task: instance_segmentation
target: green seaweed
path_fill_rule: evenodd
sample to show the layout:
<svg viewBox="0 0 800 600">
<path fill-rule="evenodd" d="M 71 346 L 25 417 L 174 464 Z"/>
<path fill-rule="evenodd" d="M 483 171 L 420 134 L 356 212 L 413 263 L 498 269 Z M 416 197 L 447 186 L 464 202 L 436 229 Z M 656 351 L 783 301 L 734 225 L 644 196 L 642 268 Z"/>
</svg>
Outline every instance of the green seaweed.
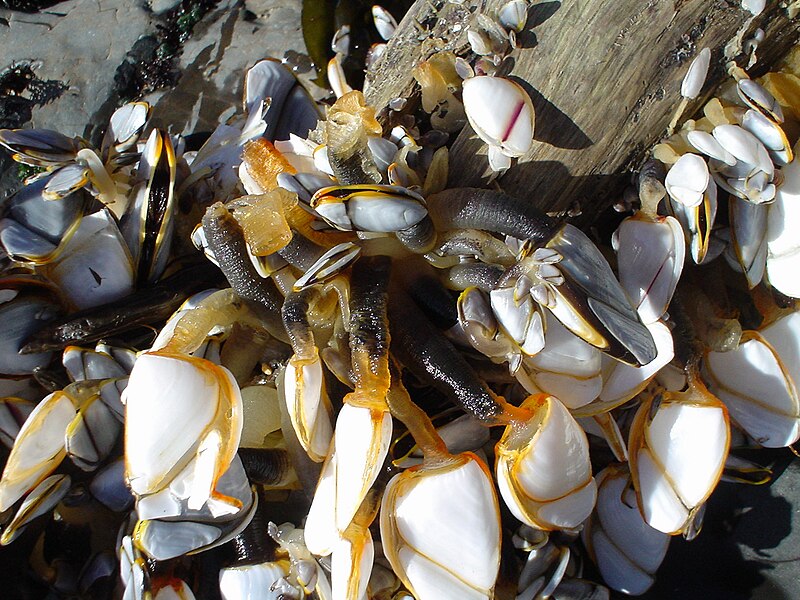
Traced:
<svg viewBox="0 0 800 600">
<path fill-rule="evenodd" d="M 330 42 L 335 31 L 335 17 L 337 1 L 329 0 L 303 0 L 301 18 L 303 36 L 307 51 L 313 62 L 317 73 L 316 83 L 322 87 L 328 87 L 326 71 L 328 61 L 331 56 Z"/>
<path fill-rule="evenodd" d="M 19 180 L 23 181 L 30 177 L 45 171 L 45 167 L 39 167 L 31 165 L 21 164 L 23 163 L 17 163 L 16 167 L 16 175 Z"/>
<path fill-rule="evenodd" d="M 122 102 L 135 100 L 150 92 L 161 88 L 175 86 L 180 76 L 177 67 L 177 60 L 184 44 L 192 34 L 194 28 L 208 12 L 218 4 L 218 0 L 184 0 L 158 19 L 162 21 L 156 25 L 156 31 L 153 35 L 144 36 L 137 41 L 117 71 L 115 79 L 118 94 Z"/>
</svg>

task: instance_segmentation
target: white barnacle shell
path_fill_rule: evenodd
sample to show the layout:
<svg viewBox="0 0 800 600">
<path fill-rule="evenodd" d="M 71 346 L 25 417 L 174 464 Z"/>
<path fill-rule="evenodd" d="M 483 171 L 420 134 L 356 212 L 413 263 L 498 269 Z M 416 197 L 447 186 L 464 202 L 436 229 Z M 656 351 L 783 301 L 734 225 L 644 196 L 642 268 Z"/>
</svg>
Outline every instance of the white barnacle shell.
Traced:
<svg viewBox="0 0 800 600">
<path fill-rule="evenodd" d="M 228 468 L 238 447 L 242 426 L 242 400 L 238 386 L 228 370 L 207 360 L 162 350 L 146 352 L 137 359 L 125 391 L 126 407 L 125 438 L 126 474 L 132 491 L 139 496 L 155 493 L 169 485 L 172 478 L 197 457 L 197 467 L 192 488 L 186 491 L 190 498 L 189 508 L 198 508 L 208 501 L 219 479 Z"/>
<path fill-rule="evenodd" d="M 407 229 L 420 222 L 427 214 L 422 197 L 414 192 L 403 187 L 392 185 L 353 185 L 349 186 L 328 187 L 318 190 L 311 199 L 311 205 L 318 214 L 336 228 L 343 230 L 356 230 L 376 232 L 393 232 Z"/>
<path fill-rule="evenodd" d="M 501 25 L 508 30 L 518 33 L 523 30 L 527 21 L 528 7 L 528 2 L 525 0 L 511 0 L 503 5 L 498 12 L 498 19 Z"/>
<path fill-rule="evenodd" d="M 108 210 L 104 209 L 83 218 L 75 233 L 63 248 L 63 252 L 48 266 L 50 278 L 58 285 L 62 293 L 79 309 L 95 307 L 126 296 L 132 292 L 134 287 L 134 269 L 131 256 L 120 231 Z"/>
<path fill-rule="evenodd" d="M 502 149 L 498 146 L 494 146 L 490 145 L 488 149 L 488 158 L 491 169 L 497 173 L 502 173 L 508 170 L 512 165 L 510 157 L 503 153 Z"/>
<path fill-rule="evenodd" d="M 684 206 L 689 207 L 697 206 L 702 202 L 705 191 L 709 184 L 710 177 L 708 166 L 703 158 L 696 154 L 688 153 L 681 156 L 676 163 L 672 165 L 665 179 L 665 186 L 670 197 Z"/>
<path fill-rule="evenodd" d="M 726 407 L 705 389 L 691 385 L 687 392 L 669 392 L 643 403 L 637 412 L 631 427 L 629 446 L 631 469 L 640 509 L 647 523 L 652 527 L 665 533 L 673 534 L 683 531 L 690 523 L 696 511 L 710 495 L 720 478 L 730 443 L 730 431 Z"/>
<path fill-rule="evenodd" d="M 141 600 L 145 597 L 145 593 L 150 591 L 150 576 L 142 552 L 135 546 L 131 535 L 124 535 L 118 547 L 120 579 L 124 588 L 123 599 L 128 600 Z"/>
<path fill-rule="evenodd" d="M 474 53 L 483 56 L 491 54 L 493 50 L 491 40 L 485 32 L 473 29 L 469 29 L 467 32 L 467 38 L 471 48 Z"/>
<path fill-rule="evenodd" d="M 300 290 L 306 287 L 324 282 L 332 279 L 353 262 L 361 254 L 361 248 L 352 242 L 344 242 L 331 248 L 312 264 L 301 277 L 296 280 L 292 287 L 296 291 Z"/>
<path fill-rule="evenodd" d="M 345 404 L 337 417 L 336 430 L 334 440 L 334 451 L 338 459 L 336 477 L 336 525 L 341 533 L 346 530 L 379 472 L 387 453 L 392 434 L 392 420 L 389 412 L 370 408 Z"/>
<path fill-rule="evenodd" d="M 624 220 L 616 233 L 619 277 L 620 282 L 627 293 L 645 324 L 651 323 L 659 319 L 667 309 L 675 290 L 683 268 L 685 251 L 685 241 L 680 223 L 674 217 L 660 217 L 652 219 L 639 215 Z"/>
<path fill-rule="evenodd" d="M 593 345 L 621 360 L 635 364 L 647 364 L 655 358 L 657 350 L 650 334 L 640 319 L 604 257 L 584 233 L 568 223 L 547 242 L 548 248 L 559 253 L 563 257 L 556 267 L 563 277 L 562 283 L 551 282 L 547 287 L 553 292 L 553 304 L 548 306 L 554 315 L 571 331 Z M 575 301 L 583 297 L 584 301 Z"/>
<path fill-rule="evenodd" d="M 374 24 L 380 36 L 386 41 L 389 41 L 397 27 L 397 22 L 388 10 L 378 5 L 373 5 L 371 10 Z"/>
<path fill-rule="evenodd" d="M 767 254 L 767 222 L 769 211 L 769 206 L 744 200 L 732 195 L 729 200 L 729 215 L 731 226 L 730 230 L 731 236 L 729 252 L 724 256 L 734 258 L 738 267 L 744 272 L 750 290 L 759 284 L 765 271 Z"/>
<path fill-rule="evenodd" d="M 65 433 L 65 446 L 67 453 L 74 464 L 85 471 L 93 471 L 110 455 L 116 443 L 121 427 L 114 413 L 99 394 L 95 394 L 83 403 Z"/>
<path fill-rule="evenodd" d="M 710 63 L 711 53 L 710 48 L 705 48 L 699 52 L 690 65 L 681 85 L 681 94 L 684 98 L 693 99 L 698 98 L 706 79 Z"/>
<path fill-rule="evenodd" d="M 524 523 L 542 529 L 568 529 L 578 527 L 592 511 L 596 497 L 596 488 L 589 461 L 588 441 L 583 430 L 559 400 L 552 396 L 532 395 L 526 399 L 521 408 L 531 411 L 532 415 L 528 421 L 509 424 L 496 447 L 496 475 L 500 493 L 511 512 Z"/>
<path fill-rule="evenodd" d="M 387 486 L 383 497 L 380 524 L 384 553 L 395 571 L 415 596 L 421 600 L 438 599 L 444 597 L 475 600 L 492 598 L 500 560 L 500 519 L 498 503 L 487 467 L 474 454 L 467 453 L 456 456 L 454 461 L 434 466 L 425 464 L 411 468 L 393 477 Z"/>
<path fill-rule="evenodd" d="M 529 394 L 544 393 L 556 396 L 571 410 L 581 407 L 593 401 L 599 394 L 603 384 L 601 376 L 601 352 L 570 331 L 563 325 L 548 311 L 543 311 L 546 316 L 545 347 L 535 356 L 526 357 L 522 364 L 521 372 L 517 374 L 517 378 Z"/>
<path fill-rule="evenodd" d="M 17 260 L 39 264 L 47 263 L 58 255 L 60 251 L 77 229 L 82 218 L 86 203 L 85 195 L 81 193 L 70 195 L 53 204 L 44 198 L 44 187 L 49 179 L 45 178 L 25 186 L 11 197 L 7 203 L 5 212 L 6 217 L 0 220 L 0 243 L 7 254 Z"/>
<path fill-rule="evenodd" d="M 56 469 L 66 455 L 65 442 L 65 431 L 75 416 L 76 406 L 72 398 L 61 390 L 51 394 L 42 400 L 31 413 L 19 431 L 0 480 L 0 512 L 5 511 L 24 495 Z"/>
<path fill-rule="evenodd" d="M 150 105 L 145 102 L 131 102 L 124 105 L 116 110 L 112 115 L 109 121 L 109 126 L 104 136 L 103 147 L 105 149 L 113 145 L 116 152 L 122 152 L 130 148 L 137 143 L 150 115 Z"/>
<path fill-rule="evenodd" d="M 286 404 L 288 413 L 299 442 L 312 460 L 320 463 L 326 458 L 333 433 L 331 408 L 324 385 L 324 376 L 321 362 L 316 351 L 312 360 L 302 360 L 294 356 L 290 359 L 284 372 L 282 389 L 283 399 Z"/>
<path fill-rule="evenodd" d="M 215 495 L 197 508 L 190 507 L 192 497 L 186 491 L 192 489 L 204 473 L 203 456 L 196 457 L 179 473 L 174 477 L 168 487 L 154 494 L 142 497 L 137 502 L 136 511 L 139 518 L 133 534 L 138 547 L 149 556 L 157 560 L 166 560 L 204 548 L 223 543 L 238 534 L 250 523 L 257 507 L 257 497 L 251 489 L 242 463 L 235 454 L 230 466 L 216 484 Z"/>
<path fill-rule="evenodd" d="M 685 206 L 679 202 L 671 200 L 669 206 L 674 215 L 680 222 L 689 247 L 692 258 L 696 264 L 701 264 L 712 256 L 709 250 L 711 243 L 711 231 L 715 221 L 717 210 L 717 184 L 711 180 L 700 204 L 692 207 Z"/>
<path fill-rule="evenodd" d="M 663 321 L 655 321 L 646 325 L 652 336 L 658 351 L 656 358 L 649 363 L 640 367 L 635 367 L 614 360 L 607 356 L 603 357 L 602 389 L 599 395 L 597 403 L 588 406 L 585 414 L 590 414 L 593 408 L 598 412 L 618 406 L 629 400 L 641 392 L 663 367 L 671 362 L 674 356 L 674 343 L 671 330 Z"/>
<path fill-rule="evenodd" d="M 461 330 L 474 348 L 489 357 L 509 359 L 519 357 L 519 349 L 510 338 L 499 330 L 499 325 L 492 310 L 489 300 L 483 292 L 477 288 L 469 287 L 459 297 L 457 303 L 458 318 Z"/>
<path fill-rule="evenodd" d="M 80 147 L 80 142 L 78 138 L 70 138 L 55 131 L 43 129 L 5 129 L 0 132 L 0 145 L 6 148 L 12 155 L 15 161 L 34 166 L 60 166 L 73 161 Z"/>
<path fill-rule="evenodd" d="M 353 90 L 346 79 L 346 75 L 342 66 L 341 54 L 337 54 L 328 62 L 327 69 L 327 76 L 329 83 L 337 98 L 340 98 L 347 93 Z"/>
<path fill-rule="evenodd" d="M 28 496 L 23 502 L 11 521 L 5 525 L 0 541 L 0 545 L 8 545 L 22 533 L 29 523 L 48 512 L 57 505 L 70 489 L 71 485 L 71 479 L 68 475 L 58 474 L 48 477 L 32 490 Z"/>
<path fill-rule="evenodd" d="M 490 291 L 491 307 L 498 322 L 505 332 L 520 348 L 522 352 L 528 355 L 534 355 L 545 346 L 543 317 L 540 310 L 536 310 L 534 303 L 529 294 L 518 297 L 514 288 L 506 287 Z"/>
<path fill-rule="evenodd" d="M 274 59 L 266 59 L 258 62 L 246 72 L 244 84 L 244 109 L 248 116 L 241 127 L 238 140 L 228 140 L 231 145 L 236 144 L 227 159 L 234 159 L 229 165 L 236 166 L 241 156 L 241 144 L 262 134 L 269 140 L 287 140 L 292 133 L 303 135 L 315 127 L 320 116 L 314 101 L 287 66 Z M 209 147 L 208 151 L 213 151 L 215 147 Z M 215 132 L 211 138 L 219 134 Z M 199 154 L 203 154 L 202 148 Z"/>
<path fill-rule="evenodd" d="M 742 100 L 750 107 L 764 113 L 773 120 L 778 123 L 782 123 L 785 119 L 780 105 L 775 98 L 769 91 L 759 84 L 751 79 L 744 78 L 737 81 L 737 92 Z"/>
<path fill-rule="evenodd" d="M 309 551 L 318 556 L 329 556 L 341 537 L 336 526 L 336 487 L 337 458 L 335 454 L 331 454 L 324 463 L 307 517 L 304 529 L 304 541 Z"/>
<path fill-rule="evenodd" d="M 78 163 L 70 163 L 57 169 L 47 178 L 44 190 L 42 195 L 47 200 L 60 200 L 82 188 L 89 182 L 90 176 L 90 169 L 85 165 Z"/>
<path fill-rule="evenodd" d="M 104 379 L 125 377 L 130 373 L 107 352 L 91 350 L 75 346 L 69 346 L 63 351 L 62 362 L 71 380 L 76 381 L 90 379 Z"/>
<path fill-rule="evenodd" d="M 275 599 L 279 597 L 277 592 L 271 589 L 277 582 L 289 574 L 283 563 L 279 562 L 266 562 L 256 564 L 226 567 L 220 570 L 219 577 L 220 592 L 223 600 L 238 600 L 242 599 L 265 600 Z"/>
<path fill-rule="evenodd" d="M 348 217 L 355 228 L 365 231 L 384 232 L 389 232 L 401 230 L 411 227 L 423 219 L 428 214 L 421 202 L 407 196 L 383 194 L 354 194 L 349 200 L 347 207 Z"/>
<path fill-rule="evenodd" d="M 534 127 L 534 109 L 531 99 L 522 87 L 513 81 L 501 77 L 477 76 L 465 80 L 463 84 L 463 103 L 468 120 L 479 137 L 489 145 L 499 147 L 502 153 L 510 157 L 520 157 L 527 153 L 532 144 Z"/>
<path fill-rule="evenodd" d="M 331 41 L 331 49 L 334 54 L 339 53 L 348 54 L 350 47 L 351 40 L 350 37 L 350 24 L 344 24 L 335 31 Z"/>
<path fill-rule="evenodd" d="M 774 203 L 769 206 L 767 222 L 767 277 L 771 285 L 783 294 L 800 299 L 800 279 L 797 275 L 800 264 L 800 239 L 797 234 L 797 229 L 800 225 L 800 161 L 796 156 L 793 161 L 782 169 L 784 180 L 782 185 L 777 188 Z"/>
<path fill-rule="evenodd" d="M 748 11 L 755 16 L 759 15 L 764 9 L 766 4 L 766 0 L 742 0 L 742 8 Z"/>
<path fill-rule="evenodd" d="M 774 166 L 765 147 L 756 136 L 739 126 L 730 124 L 723 124 L 715 127 L 712 134 L 722 146 L 738 160 L 753 168 L 757 168 L 769 175 L 774 174 Z"/>
<path fill-rule="evenodd" d="M 704 358 L 703 373 L 711 389 L 727 406 L 733 420 L 761 445 L 767 447 L 783 447 L 791 445 L 800 438 L 800 398 L 797 391 L 797 385 L 800 381 L 800 313 L 792 312 L 758 331 L 744 332 L 740 345 L 734 350 L 727 352 L 708 352 Z"/>
<path fill-rule="evenodd" d="M 388 411 L 345 403 L 337 418 L 331 452 L 325 461 L 309 512 L 304 532 L 306 544 L 311 552 L 318 555 L 328 555 L 347 529 L 377 476 L 388 451 L 392 433 L 392 418 Z"/>
<path fill-rule="evenodd" d="M 693 147 L 707 156 L 721 161 L 730 166 L 734 166 L 737 162 L 735 157 L 721 146 L 719 142 L 710 133 L 699 130 L 692 130 L 687 133 L 687 138 L 689 142 Z"/>
<path fill-rule="evenodd" d="M 361 526 L 356 518 L 340 540 L 335 544 L 331 558 L 331 588 L 334 598 L 355 599 L 363 599 L 365 595 L 373 566 L 374 556 L 374 544 L 368 527 Z"/>
<path fill-rule="evenodd" d="M 611 465 L 597 475 L 598 495 L 595 511 L 582 532 L 583 540 L 599 569 L 605 583 L 614 589 L 632 595 L 641 595 L 654 584 L 654 575 L 664 558 L 670 541 L 669 536 L 649 526 L 643 519 L 638 509 L 634 490 L 629 485 L 629 476 L 626 469 Z"/>
<path fill-rule="evenodd" d="M 775 164 L 782 166 L 788 164 L 793 158 L 793 154 L 791 145 L 782 128 L 775 122 L 757 110 L 751 109 L 747 111 L 742 119 L 742 127 L 751 133 L 762 142 L 768 151 Z"/>
</svg>

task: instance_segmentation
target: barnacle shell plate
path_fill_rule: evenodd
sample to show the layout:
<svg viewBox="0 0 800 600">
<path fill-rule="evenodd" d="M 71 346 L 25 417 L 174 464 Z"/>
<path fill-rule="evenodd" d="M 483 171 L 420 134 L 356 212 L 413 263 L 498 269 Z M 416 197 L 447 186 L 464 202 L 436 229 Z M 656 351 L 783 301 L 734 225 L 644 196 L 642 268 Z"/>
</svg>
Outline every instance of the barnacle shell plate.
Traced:
<svg viewBox="0 0 800 600">
<path fill-rule="evenodd" d="M 461 464 L 448 464 L 438 468 L 414 467 L 394 477 L 389 483 L 384 494 L 381 513 L 381 536 L 386 556 L 394 569 L 419 599 L 448 598 L 473 599 L 490 598 L 499 566 L 500 535 L 499 508 L 488 470 L 474 454 L 460 454 Z"/>
<path fill-rule="evenodd" d="M 187 464 L 204 439 L 221 420 L 227 421 L 229 437 L 215 450 L 219 452 L 216 473 L 211 474 L 215 479 L 228 465 L 239 442 L 241 427 L 242 401 L 238 386 L 230 372 L 205 360 L 186 356 L 150 352 L 139 356 L 132 372 L 125 394 L 127 407 L 125 437 L 127 474 L 132 491 L 141 495 L 155 492 L 167 485 L 172 477 Z"/>
<path fill-rule="evenodd" d="M 511 512 L 520 520 L 534 527 L 546 529 L 577 527 L 591 513 L 596 497 L 596 489 L 589 462 L 588 442 L 585 433 L 560 401 L 551 396 L 529 396 L 520 408 L 532 410 L 532 418 L 524 423 L 514 423 L 508 426 L 496 448 L 496 474 L 500 492 Z"/>
<path fill-rule="evenodd" d="M 491 146 L 498 146 L 504 155 L 511 157 L 520 157 L 527 153 L 532 144 L 534 127 L 534 108 L 530 98 L 523 88 L 513 81 L 499 77 L 475 76 L 463 82 L 463 102 L 467 117 L 471 125 L 480 138 Z"/>
</svg>

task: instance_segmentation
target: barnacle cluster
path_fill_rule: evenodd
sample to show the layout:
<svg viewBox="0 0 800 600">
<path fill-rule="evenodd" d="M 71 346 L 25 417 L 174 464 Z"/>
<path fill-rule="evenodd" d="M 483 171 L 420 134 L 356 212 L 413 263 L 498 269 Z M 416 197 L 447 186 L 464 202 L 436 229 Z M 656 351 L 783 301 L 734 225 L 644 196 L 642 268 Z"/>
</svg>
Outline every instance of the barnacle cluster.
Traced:
<svg viewBox="0 0 800 600">
<path fill-rule="evenodd" d="M 10 449 L 0 483 L 1 545 L 26 538 L 35 575 L 61 594 L 134 598 L 387 598 L 520 598 L 608 598 L 609 588 L 636 595 L 650 588 L 672 535 L 697 536 L 706 500 L 722 476 L 751 480 L 758 467 L 734 456 L 740 446 L 790 447 L 800 436 L 800 316 L 795 307 L 798 245 L 790 227 L 800 191 L 800 165 L 793 149 L 800 126 L 800 79 L 795 60 L 757 82 L 735 69 L 735 83 L 661 144 L 639 174 L 637 211 L 623 220 L 613 237 L 614 266 L 582 230 L 498 189 L 447 188 L 449 135 L 468 122 L 488 145 L 490 167 L 500 174 L 531 148 L 535 116 L 531 100 L 519 85 L 492 72 L 525 23 L 525 2 L 514 0 L 469 36 L 474 64 L 442 51 L 415 69 L 422 96 L 419 118 L 385 132 L 360 91 L 350 89 L 335 58 L 329 69 L 337 99 L 323 111 L 281 63 L 263 59 L 245 73 L 243 107 L 194 151 L 181 137 L 149 126 L 150 106 L 139 101 L 117 109 L 99 146 L 49 130 L 0 130 L 0 143 L 16 160 L 37 170 L 5 205 L 2 219 L 0 440 Z M 81 526 L 92 532 L 94 553 L 53 558 L 52 546 Z M 702 52 L 683 93 L 696 96 L 710 56 Z M 726 289 L 745 297 L 759 319 L 741 318 Z M 735 269 L 697 276 L 697 269 L 721 256 Z M 584 556 L 594 561 L 603 583 L 583 579 Z M 377 8 L 374 17 L 387 38 L 395 23 Z"/>
</svg>

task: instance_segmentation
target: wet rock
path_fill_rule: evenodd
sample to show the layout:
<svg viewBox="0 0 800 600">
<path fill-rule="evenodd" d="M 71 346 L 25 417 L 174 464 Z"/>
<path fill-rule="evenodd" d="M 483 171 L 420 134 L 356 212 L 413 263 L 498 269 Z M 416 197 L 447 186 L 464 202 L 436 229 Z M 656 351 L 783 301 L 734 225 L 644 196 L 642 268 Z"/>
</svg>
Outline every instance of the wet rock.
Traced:
<svg viewBox="0 0 800 600">
<path fill-rule="evenodd" d="M 0 9 L 0 17 L 8 24 L 2 28 L 2 53 L 0 69 L 7 69 L 18 63 L 33 65 L 33 73 L 38 80 L 51 82 L 64 88 L 59 95 L 40 105 L 31 106 L 30 122 L 26 126 L 54 129 L 68 135 L 86 135 L 90 129 L 89 124 L 98 119 L 113 87 L 115 72 L 138 38 L 144 35 L 153 28 L 152 14 L 145 10 L 143 4 L 121 0 L 104 0 L 101 5 L 95 0 L 71 0 L 59 3 L 44 11 L 29 14 Z"/>
<path fill-rule="evenodd" d="M 181 0 L 151 0 L 149 3 L 151 10 L 156 14 L 161 14 L 168 11 L 173 9 L 180 4 Z"/>
<path fill-rule="evenodd" d="M 232 0 L 222 0 L 198 23 L 189 39 L 184 43 L 178 63 L 180 78 L 174 88 L 149 94 L 144 98 L 154 105 L 154 117 L 162 120 L 161 125 L 171 124 L 173 131 L 187 133 L 213 130 L 224 113 L 229 115 L 232 109 L 241 110 L 242 74 L 250 66 L 262 58 L 304 55 L 305 51 L 300 22 L 301 0 L 257 0 L 245 2 Z M 310 85 L 310 77 L 314 75 L 310 72 L 298 74 Z"/>
</svg>

